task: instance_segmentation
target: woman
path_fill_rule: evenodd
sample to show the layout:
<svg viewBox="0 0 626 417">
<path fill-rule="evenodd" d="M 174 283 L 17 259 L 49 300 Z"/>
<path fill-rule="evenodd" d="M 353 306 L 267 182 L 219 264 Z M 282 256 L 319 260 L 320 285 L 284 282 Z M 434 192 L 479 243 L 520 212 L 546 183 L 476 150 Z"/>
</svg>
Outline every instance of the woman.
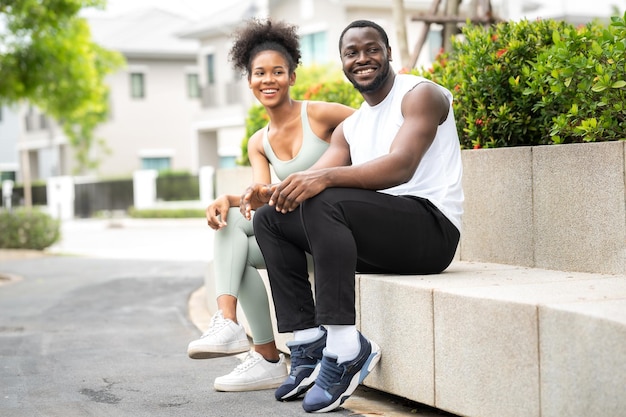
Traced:
<svg viewBox="0 0 626 417">
<path fill-rule="evenodd" d="M 250 21 L 237 32 L 230 56 L 235 68 L 244 71 L 247 75 L 249 86 L 257 100 L 265 107 L 270 120 L 267 126 L 254 133 L 248 143 L 248 154 L 253 170 L 253 182 L 267 184 L 271 182 L 270 164 L 281 181 L 291 173 L 307 169 L 318 159 L 328 146 L 332 132 L 341 121 L 354 112 L 352 108 L 336 103 L 296 101 L 290 97 L 290 88 L 296 81 L 295 69 L 299 65 L 301 56 L 297 27 L 282 22 L 255 20 Z M 207 224 L 216 231 L 214 261 L 218 311 L 213 317 L 209 328 L 200 338 L 189 344 L 188 353 L 191 358 L 207 358 L 249 351 L 249 343 L 243 327 L 238 323 L 236 315 L 237 302 L 240 302 L 250 325 L 254 347 L 243 362 L 232 372 L 215 380 L 215 389 L 222 391 L 242 391 L 277 388 L 287 377 L 287 368 L 283 356 L 276 347 L 266 289 L 257 269 L 266 267 L 252 231 L 252 222 L 244 218 L 239 211 L 240 195 L 221 195 L 206 210 Z"/>
</svg>

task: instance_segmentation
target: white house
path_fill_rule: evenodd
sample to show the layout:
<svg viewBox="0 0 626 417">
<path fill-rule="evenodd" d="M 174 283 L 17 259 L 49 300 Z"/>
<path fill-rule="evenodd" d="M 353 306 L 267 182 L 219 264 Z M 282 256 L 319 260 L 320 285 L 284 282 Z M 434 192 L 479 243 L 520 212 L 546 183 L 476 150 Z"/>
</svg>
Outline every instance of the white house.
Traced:
<svg viewBox="0 0 626 417">
<path fill-rule="evenodd" d="M 99 126 L 95 133 L 96 137 L 103 139 L 109 152 L 98 155 L 102 161 L 97 172 L 91 173 L 102 177 L 131 175 L 137 169 L 160 169 L 189 170 L 193 165 L 192 119 L 201 105 L 198 86 L 197 55 L 197 41 L 180 39 L 175 33 L 192 22 L 187 19 L 156 8 L 147 8 L 124 16 L 94 17 L 89 19 L 94 41 L 107 48 L 122 53 L 127 65 L 106 79 L 110 89 L 110 101 L 111 113 L 108 121 Z M 53 176 L 71 175 L 75 165 L 71 149 L 60 127 L 33 108 L 25 105 L 15 107 L 12 112 L 2 109 L 4 119 L 0 120 L 0 167 L 3 172 L 17 172 L 16 179 L 20 181 L 20 170 L 14 165 L 26 162 L 17 156 L 20 151 L 26 151 L 31 179 L 46 179 Z"/>
</svg>

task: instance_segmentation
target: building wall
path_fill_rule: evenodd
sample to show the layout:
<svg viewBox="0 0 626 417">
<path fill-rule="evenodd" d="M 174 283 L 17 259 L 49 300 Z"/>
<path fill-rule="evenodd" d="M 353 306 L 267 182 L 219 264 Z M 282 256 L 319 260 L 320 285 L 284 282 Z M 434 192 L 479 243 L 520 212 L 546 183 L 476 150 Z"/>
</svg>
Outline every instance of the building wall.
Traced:
<svg viewBox="0 0 626 417">
<path fill-rule="evenodd" d="M 19 156 L 17 148 L 17 144 L 19 132 L 19 120 L 17 110 L 15 106 L 0 106 L 0 179 L 11 179 L 18 169 L 19 163 Z"/>
<path fill-rule="evenodd" d="M 196 61 L 192 58 L 181 60 L 140 59 L 127 57 L 127 67 L 109 77 L 108 82 L 111 89 L 111 113 L 110 120 L 98 128 L 96 134 L 104 139 L 112 153 L 106 156 L 100 166 L 99 172 L 102 176 L 128 174 L 141 168 L 141 157 L 171 157 L 171 168 L 177 170 L 188 170 L 192 167 L 193 139 L 191 127 L 193 119 L 199 108 L 199 98 L 188 98 L 186 74 L 190 71 L 196 71 Z M 144 73 L 145 98 L 131 98 L 130 76 L 132 72 Z"/>
<path fill-rule="evenodd" d="M 234 70 L 228 55 L 233 43 L 229 30 L 201 39 L 197 63 L 199 71 L 203 98 L 201 107 L 195 115 L 192 129 L 195 133 L 198 142 L 196 162 L 198 168 L 205 165 L 211 165 L 217 168 L 231 166 L 236 158 L 241 154 L 240 149 L 241 142 L 245 135 L 245 120 L 249 107 L 257 102 L 249 89 L 246 75 Z M 214 84 L 208 84 L 208 72 L 207 57 L 211 53 L 214 58 Z M 217 152 L 211 156 L 206 152 Z"/>
</svg>

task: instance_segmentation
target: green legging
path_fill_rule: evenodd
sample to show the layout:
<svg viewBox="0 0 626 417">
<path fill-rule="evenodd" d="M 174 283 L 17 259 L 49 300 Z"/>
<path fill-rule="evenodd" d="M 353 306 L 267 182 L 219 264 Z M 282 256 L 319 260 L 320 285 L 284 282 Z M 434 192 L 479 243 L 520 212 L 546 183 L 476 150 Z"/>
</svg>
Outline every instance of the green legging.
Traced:
<svg viewBox="0 0 626 417">
<path fill-rule="evenodd" d="M 227 226 L 215 233 L 213 262 L 215 274 L 217 296 L 224 295 L 230 295 L 236 297 L 241 305 L 251 329 L 254 344 L 261 344 L 268 343 L 274 340 L 274 336 L 269 303 L 265 286 L 257 269 L 265 269 L 264 260 L 256 241 L 254 234 L 252 221 L 246 220 L 241 214 L 238 207 L 234 207 L 229 210 L 227 220 Z"/>
</svg>

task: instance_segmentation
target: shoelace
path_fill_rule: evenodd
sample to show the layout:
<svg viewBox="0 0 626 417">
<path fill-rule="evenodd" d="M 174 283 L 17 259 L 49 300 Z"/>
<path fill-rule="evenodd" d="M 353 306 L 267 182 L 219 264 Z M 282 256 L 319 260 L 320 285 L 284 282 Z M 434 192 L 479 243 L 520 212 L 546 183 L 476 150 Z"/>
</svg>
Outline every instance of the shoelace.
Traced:
<svg viewBox="0 0 626 417">
<path fill-rule="evenodd" d="M 290 352 L 291 358 L 291 373 L 294 373 L 298 367 L 303 365 L 307 365 L 308 360 L 312 360 L 314 359 L 311 355 L 307 354 L 307 350 L 303 347 L 298 347 L 298 348 Z"/>
<path fill-rule="evenodd" d="M 216 333 L 220 330 L 227 325 L 228 321 L 224 319 L 220 312 L 217 312 L 212 318 L 208 329 L 203 333 L 202 338 Z"/>
<path fill-rule="evenodd" d="M 316 384 L 320 386 L 323 390 L 328 390 L 332 383 L 340 381 L 343 375 L 344 367 L 339 365 L 335 362 L 331 362 L 325 355 L 322 359 L 320 372 L 316 380 Z"/>
<path fill-rule="evenodd" d="M 262 359 L 260 358 L 255 356 L 250 353 L 247 354 L 247 355 L 241 364 L 240 364 L 235 368 L 234 372 L 242 372 L 250 368 L 260 361 Z"/>
</svg>

